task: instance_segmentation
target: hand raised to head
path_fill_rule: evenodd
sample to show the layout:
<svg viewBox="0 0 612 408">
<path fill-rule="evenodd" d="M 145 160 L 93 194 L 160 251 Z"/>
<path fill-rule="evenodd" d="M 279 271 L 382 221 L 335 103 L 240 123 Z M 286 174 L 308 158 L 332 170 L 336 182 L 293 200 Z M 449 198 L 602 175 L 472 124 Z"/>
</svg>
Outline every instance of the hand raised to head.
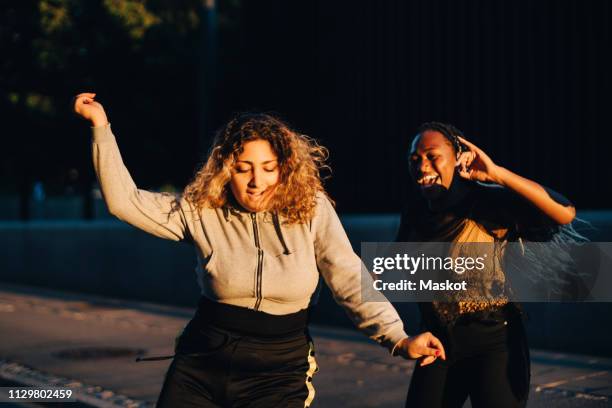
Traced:
<svg viewBox="0 0 612 408">
<path fill-rule="evenodd" d="M 485 152 L 469 141 L 462 137 L 458 139 L 470 149 L 462 153 L 457 160 L 456 166 L 459 167 L 459 175 L 464 178 L 469 180 L 485 182 L 499 183 L 499 168 Z"/>
</svg>

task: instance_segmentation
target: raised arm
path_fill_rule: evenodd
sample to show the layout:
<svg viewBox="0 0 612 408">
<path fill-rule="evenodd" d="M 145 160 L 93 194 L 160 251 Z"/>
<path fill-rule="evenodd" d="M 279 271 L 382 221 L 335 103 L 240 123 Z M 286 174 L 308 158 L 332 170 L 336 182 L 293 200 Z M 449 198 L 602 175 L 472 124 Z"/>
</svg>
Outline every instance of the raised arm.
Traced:
<svg viewBox="0 0 612 408">
<path fill-rule="evenodd" d="M 560 225 L 569 224 L 575 218 L 576 212 L 572 204 L 563 196 L 533 181 L 514 173 L 506 168 L 496 165 L 490 157 L 483 151 L 472 143 L 463 138 L 459 138 L 471 151 L 463 153 L 459 161 L 460 175 L 466 179 L 495 183 L 509 189 L 524 198 L 552 220 Z"/>
<path fill-rule="evenodd" d="M 358 329 L 380 344 L 386 347 L 393 353 L 408 358 L 415 358 L 427 357 L 421 361 L 422 365 L 430 364 L 437 356 L 446 357 L 441 342 L 430 333 L 425 333 L 409 338 L 403 328 L 403 324 L 397 312 L 390 302 L 381 293 L 374 293 L 371 276 L 367 272 L 362 274 L 362 264 L 360 258 L 354 253 L 347 236 L 333 207 L 327 198 L 322 193 L 318 198 L 317 212 L 311 224 L 315 239 L 314 245 L 318 268 L 338 304 L 343 307 Z"/>
<path fill-rule="evenodd" d="M 95 94 L 79 94 L 74 101 L 74 109 L 77 114 L 90 121 L 92 125 L 92 153 L 94 166 L 101 188 L 102 194 L 110 212 L 118 218 L 140 229 L 159 237 L 177 241 L 188 239 L 189 235 L 190 206 L 183 200 L 173 195 L 165 193 L 157 193 L 138 189 L 124 164 L 114 136 L 112 132 L 102 105 L 94 100 Z"/>
</svg>

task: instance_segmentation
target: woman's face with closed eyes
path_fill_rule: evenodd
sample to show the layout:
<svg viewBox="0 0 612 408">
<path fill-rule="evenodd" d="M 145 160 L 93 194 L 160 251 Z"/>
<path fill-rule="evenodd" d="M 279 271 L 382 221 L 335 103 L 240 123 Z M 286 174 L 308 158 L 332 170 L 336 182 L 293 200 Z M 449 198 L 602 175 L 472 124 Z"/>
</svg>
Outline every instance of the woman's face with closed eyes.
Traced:
<svg viewBox="0 0 612 408">
<path fill-rule="evenodd" d="M 231 191 L 237 201 L 242 207 L 251 212 L 257 212 L 266 210 L 269 200 L 273 195 L 280 178 L 280 171 L 278 157 L 270 144 L 267 140 L 258 139 L 246 142 L 242 147 L 242 150 L 236 159 L 230 182 Z"/>
<path fill-rule="evenodd" d="M 409 160 L 410 173 L 413 180 L 419 187 L 421 192 L 426 199 L 435 199 L 440 197 L 440 195 L 449 190 L 453 180 L 457 160 L 455 151 L 448 139 L 438 131 L 428 130 L 416 136 L 412 144 Z"/>
</svg>

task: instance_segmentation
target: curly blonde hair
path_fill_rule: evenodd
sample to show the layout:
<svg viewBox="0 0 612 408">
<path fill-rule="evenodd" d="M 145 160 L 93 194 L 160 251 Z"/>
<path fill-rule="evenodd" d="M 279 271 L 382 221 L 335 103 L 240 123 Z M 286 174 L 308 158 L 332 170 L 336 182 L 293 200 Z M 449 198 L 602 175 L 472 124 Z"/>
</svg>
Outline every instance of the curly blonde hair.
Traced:
<svg viewBox="0 0 612 408">
<path fill-rule="evenodd" d="M 254 140 L 267 140 L 277 155 L 280 169 L 279 182 L 269 203 L 268 210 L 284 216 L 287 224 L 306 223 L 314 217 L 317 193 L 325 193 L 322 183 L 321 170 L 330 170 L 327 164 L 328 150 L 309 137 L 296 132 L 280 119 L 266 113 L 243 113 L 235 117 L 217 132 L 208 159 L 184 190 L 183 197 L 198 209 L 209 208 L 221 208 L 227 204 L 231 194 L 228 183 L 231 179 L 236 160 L 246 142 Z"/>
</svg>

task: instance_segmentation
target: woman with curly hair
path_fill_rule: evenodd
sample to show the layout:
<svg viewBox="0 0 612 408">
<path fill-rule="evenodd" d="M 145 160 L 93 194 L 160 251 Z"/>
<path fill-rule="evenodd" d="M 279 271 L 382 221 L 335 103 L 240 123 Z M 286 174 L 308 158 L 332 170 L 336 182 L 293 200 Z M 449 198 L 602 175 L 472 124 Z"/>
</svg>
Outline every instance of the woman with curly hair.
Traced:
<svg viewBox="0 0 612 408">
<path fill-rule="evenodd" d="M 314 397 L 312 377 L 317 370 L 312 342 L 307 327 L 309 306 L 316 301 L 320 275 L 357 327 L 375 341 L 405 358 L 422 358 L 433 355 L 446 358 L 440 343 L 430 332 L 408 338 L 394 307 L 387 301 L 365 302 L 361 287 L 372 287 L 361 274 L 361 261 L 353 251 L 332 205 L 323 188 L 319 172 L 324 165 L 326 150 L 311 139 L 294 131 L 278 119 L 266 114 L 254 113 L 239 115 L 226 124 L 217 134 L 208 160 L 180 197 L 137 189 L 125 167 L 102 105 L 95 101 L 95 94 L 87 93 L 76 96 L 74 104 L 75 112 L 93 124 L 93 163 L 110 213 L 157 237 L 193 243 L 197 254 L 197 274 L 202 296 L 196 313 L 177 340 L 174 358 L 168 370 L 158 402 L 159 407 L 197 406 L 202 407 L 301 407 L 310 406 Z"/>
<path fill-rule="evenodd" d="M 451 242 L 456 249 L 478 243 L 478 251 L 494 250 L 484 263 L 484 270 L 471 276 L 470 285 L 465 294 L 440 298 L 419 304 L 424 328 L 440 338 L 446 350 L 448 359 L 414 369 L 405 407 L 462 407 L 469 396 L 472 407 L 521 407 L 526 405 L 530 382 L 529 353 L 519 305 L 511 301 L 511 284 L 504 254 L 495 248 L 505 248 L 508 242 L 527 240 L 536 241 L 551 241 L 554 235 L 566 234 L 571 239 L 578 237 L 569 225 L 576 215 L 572 203 L 558 193 L 496 164 L 484 151 L 464 138 L 461 132 L 452 125 L 435 122 L 422 124 L 413 142 L 409 154 L 409 171 L 419 197 L 409 201 L 404 209 L 397 240 L 401 242 Z"/>
</svg>

